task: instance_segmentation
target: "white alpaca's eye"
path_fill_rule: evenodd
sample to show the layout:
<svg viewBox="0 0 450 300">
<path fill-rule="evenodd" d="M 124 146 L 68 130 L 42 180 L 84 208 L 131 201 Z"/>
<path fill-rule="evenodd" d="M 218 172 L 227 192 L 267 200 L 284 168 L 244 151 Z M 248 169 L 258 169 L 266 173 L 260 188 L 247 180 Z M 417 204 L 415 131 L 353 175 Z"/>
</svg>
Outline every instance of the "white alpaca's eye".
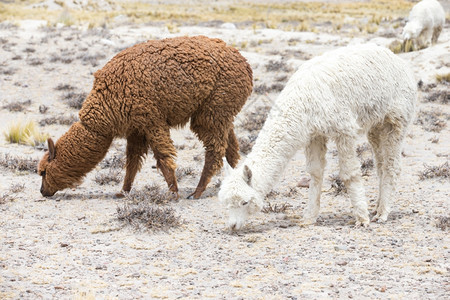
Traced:
<svg viewBox="0 0 450 300">
<path fill-rule="evenodd" d="M 243 200 L 241 203 L 242 206 L 244 206 L 248 204 L 248 201 Z"/>
</svg>

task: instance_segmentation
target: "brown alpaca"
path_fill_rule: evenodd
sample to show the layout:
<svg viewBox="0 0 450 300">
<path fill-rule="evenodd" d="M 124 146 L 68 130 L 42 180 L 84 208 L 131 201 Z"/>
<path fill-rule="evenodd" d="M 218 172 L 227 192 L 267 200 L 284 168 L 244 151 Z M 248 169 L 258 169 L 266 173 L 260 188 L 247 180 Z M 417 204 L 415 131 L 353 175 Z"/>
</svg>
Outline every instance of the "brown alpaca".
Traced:
<svg viewBox="0 0 450 300">
<path fill-rule="evenodd" d="M 190 119 L 190 128 L 205 145 L 205 163 L 199 183 L 194 193 L 189 196 L 198 199 L 205 189 L 211 178 L 222 167 L 224 155 L 233 168 L 239 160 L 238 144 L 233 128 L 233 121 L 252 91 L 252 70 L 244 57 L 235 49 L 227 46 L 222 40 L 197 36 L 195 37 L 181 37 L 141 43 L 120 52 L 101 69 L 96 72 L 93 87 L 79 113 L 80 121 L 73 124 L 69 130 L 54 144 L 52 140 L 48 140 L 49 149 L 39 163 L 38 172 L 42 177 L 41 192 L 43 196 L 53 196 L 57 191 L 79 184 L 84 176 L 96 166 L 105 156 L 114 138 L 124 136 L 127 140 L 127 151 L 126 173 L 122 190 L 126 192 L 130 191 L 136 174 L 140 169 L 144 158 L 150 147 L 170 190 L 178 195 L 174 158 L 177 154 L 170 136 L 170 128 L 184 126 Z"/>
</svg>

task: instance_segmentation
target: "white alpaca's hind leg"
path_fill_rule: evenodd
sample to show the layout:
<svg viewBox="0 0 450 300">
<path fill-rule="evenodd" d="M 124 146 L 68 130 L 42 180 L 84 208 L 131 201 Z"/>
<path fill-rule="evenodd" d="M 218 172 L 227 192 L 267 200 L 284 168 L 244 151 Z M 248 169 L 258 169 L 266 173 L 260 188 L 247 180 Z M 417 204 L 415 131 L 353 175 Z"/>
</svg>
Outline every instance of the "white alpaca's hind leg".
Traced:
<svg viewBox="0 0 450 300">
<path fill-rule="evenodd" d="M 356 218 L 356 225 L 362 225 L 367 226 L 369 222 L 368 204 L 365 195 L 365 191 L 362 182 L 360 167 L 360 163 L 356 155 L 355 138 L 351 136 L 341 136 L 336 139 L 336 145 L 338 149 L 340 172 L 340 177 L 344 182 L 352 204 L 354 217 Z"/>
<path fill-rule="evenodd" d="M 372 147 L 375 160 L 378 182 L 378 191 L 381 191 L 382 187 L 383 170 L 384 160 L 384 156 L 382 152 L 381 142 L 380 137 L 382 129 L 381 125 L 376 127 L 372 128 L 369 132 L 367 136 L 368 140 Z M 376 203 L 375 211 L 377 210 L 380 202 L 380 192 L 378 192 L 378 197 Z"/>
<path fill-rule="evenodd" d="M 323 180 L 324 169 L 326 164 L 325 156 L 327 148 L 326 143 L 327 141 L 325 137 L 315 137 L 311 142 L 305 149 L 305 153 L 307 161 L 307 170 L 311 177 L 308 194 L 309 193 L 307 206 L 303 218 L 303 222 L 306 224 L 311 224 L 315 223 L 319 213 L 320 205 L 320 199 L 321 191 Z"/>
<path fill-rule="evenodd" d="M 396 189 L 396 182 L 401 170 L 400 159 L 401 161 L 401 147 L 404 134 L 399 128 L 394 128 L 388 123 L 383 131 L 386 133 L 381 136 L 381 142 L 382 152 L 384 156 L 384 160 L 381 181 L 381 186 L 379 192 L 379 199 L 377 207 L 376 214 L 372 220 L 372 221 L 385 222 L 387 219 L 392 207 L 392 204 Z"/>
</svg>

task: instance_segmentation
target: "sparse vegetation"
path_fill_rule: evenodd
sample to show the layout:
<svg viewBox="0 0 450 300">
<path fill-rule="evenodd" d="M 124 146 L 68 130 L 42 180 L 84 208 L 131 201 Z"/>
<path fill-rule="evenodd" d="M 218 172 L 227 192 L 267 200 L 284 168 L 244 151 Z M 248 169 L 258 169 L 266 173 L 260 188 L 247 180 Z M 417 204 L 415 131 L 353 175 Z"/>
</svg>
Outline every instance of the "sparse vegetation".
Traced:
<svg viewBox="0 0 450 300">
<path fill-rule="evenodd" d="M 27 100 L 23 102 L 15 102 L 4 105 L 2 108 L 9 110 L 11 112 L 20 112 L 24 111 L 25 107 L 26 107 L 30 106 L 31 102 L 31 100 Z"/>
<path fill-rule="evenodd" d="M 103 160 L 100 165 L 102 169 L 108 168 L 117 169 L 122 169 L 125 167 L 126 161 L 125 155 L 122 153 L 118 154 L 116 154 L 111 157 L 108 157 Z"/>
<path fill-rule="evenodd" d="M 447 162 L 437 166 L 430 166 L 426 164 L 423 165 L 425 169 L 418 174 L 419 175 L 419 179 L 422 180 L 434 178 L 441 178 L 450 179 L 450 168 L 448 160 Z"/>
<path fill-rule="evenodd" d="M 245 118 L 241 124 L 240 127 L 251 132 L 255 132 L 253 131 L 259 132 L 264 124 L 267 117 L 269 113 L 271 107 L 269 106 L 260 106 L 250 111 L 243 117 Z"/>
<path fill-rule="evenodd" d="M 415 48 L 412 41 L 410 40 L 400 41 L 396 40 L 389 45 L 389 49 L 394 53 L 398 54 L 399 53 L 414 52 L 412 51 L 420 50 Z"/>
<path fill-rule="evenodd" d="M 369 172 L 371 170 L 374 168 L 374 160 L 371 158 L 369 158 L 362 161 L 361 166 L 362 176 L 368 176 L 370 175 Z"/>
<path fill-rule="evenodd" d="M 35 173 L 37 172 L 38 159 L 26 158 L 24 158 L 16 156 L 13 156 L 9 154 L 6 154 L 0 158 L 0 166 L 7 169 L 14 171 L 29 171 Z"/>
<path fill-rule="evenodd" d="M 55 124 L 64 125 L 70 125 L 79 120 L 77 116 L 73 114 L 67 116 L 49 117 L 41 120 L 39 123 L 40 126 L 43 126 Z"/>
<path fill-rule="evenodd" d="M 434 132 L 440 132 L 445 126 L 446 128 L 447 121 L 450 117 L 450 115 L 447 114 L 439 110 L 426 111 L 422 110 L 417 114 L 417 118 L 414 124 L 421 125 L 424 130 Z"/>
<path fill-rule="evenodd" d="M 70 91 L 75 89 L 75 87 L 69 84 L 65 83 L 61 83 L 57 85 L 54 89 L 58 91 Z"/>
<path fill-rule="evenodd" d="M 176 215 L 175 211 L 169 207 L 160 207 L 159 205 L 168 203 L 170 198 L 168 193 L 163 193 L 158 185 L 146 185 L 143 190 L 138 191 L 134 190 L 126 195 L 126 200 L 124 204 L 117 207 L 117 216 L 119 220 L 132 225 L 138 229 L 166 230 L 171 228 L 180 226 L 182 222 L 180 217 Z"/>
<path fill-rule="evenodd" d="M 10 126 L 8 132 L 4 132 L 4 135 L 7 141 L 11 143 L 26 144 L 24 145 L 36 146 L 45 142 L 48 138 L 48 134 L 45 134 L 40 131 L 37 125 L 34 121 L 22 122 L 20 121 Z"/>
<path fill-rule="evenodd" d="M 12 201 L 18 193 L 22 192 L 25 188 L 25 185 L 23 184 L 13 184 L 6 192 L 1 195 L 0 196 L 0 205 L 5 203 L 8 201 Z"/>
</svg>

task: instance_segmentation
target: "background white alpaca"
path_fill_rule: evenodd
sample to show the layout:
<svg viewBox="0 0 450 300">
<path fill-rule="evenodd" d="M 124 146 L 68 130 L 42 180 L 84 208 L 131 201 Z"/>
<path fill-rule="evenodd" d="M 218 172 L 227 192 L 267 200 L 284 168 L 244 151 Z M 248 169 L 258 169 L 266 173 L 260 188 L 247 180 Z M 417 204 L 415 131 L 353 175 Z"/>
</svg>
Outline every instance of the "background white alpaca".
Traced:
<svg viewBox="0 0 450 300">
<path fill-rule="evenodd" d="M 436 43 L 445 23 L 445 13 L 443 8 L 437 0 L 422 0 L 413 7 L 408 17 L 408 21 L 403 30 L 402 36 L 404 40 L 412 40 L 415 48 L 418 49 L 423 48 Z"/>
<path fill-rule="evenodd" d="M 225 163 L 227 173 L 218 195 L 229 211 L 229 224 L 232 229 L 240 229 L 249 215 L 263 208 L 264 197 L 269 192 L 287 164 L 298 149 L 305 148 L 308 172 L 311 176 L 308 205 L 304 214 L 305 223 L 314 223 L 319 213 L 320 195 L 325 164 L 326 145 L 327 139 L 333 139 L 337 146 L 339 158 L 340 176 L 347 188 L 353 207 L 353 211 L 357 224 L 369 224 L 369 216 L 355 144 L 358 134 L 366 133 L 374 151 L 379 181 L 379 195 L 374 220 L 385 221 L 391 209 L 391 200 L 394 195 L 396 179 L 400 171 L 401 145 L 408 125 L 413 117 L 416 95 L 416 84 L 411 71 L 404 61 L 385 48 L 374 45 L 360 45 L 347 47 L 332 51 L 304 63 L 290 79 L 276 101 L 261 132 L 251 152 L 239 168 L 233 170 Z"/>
</svg>

